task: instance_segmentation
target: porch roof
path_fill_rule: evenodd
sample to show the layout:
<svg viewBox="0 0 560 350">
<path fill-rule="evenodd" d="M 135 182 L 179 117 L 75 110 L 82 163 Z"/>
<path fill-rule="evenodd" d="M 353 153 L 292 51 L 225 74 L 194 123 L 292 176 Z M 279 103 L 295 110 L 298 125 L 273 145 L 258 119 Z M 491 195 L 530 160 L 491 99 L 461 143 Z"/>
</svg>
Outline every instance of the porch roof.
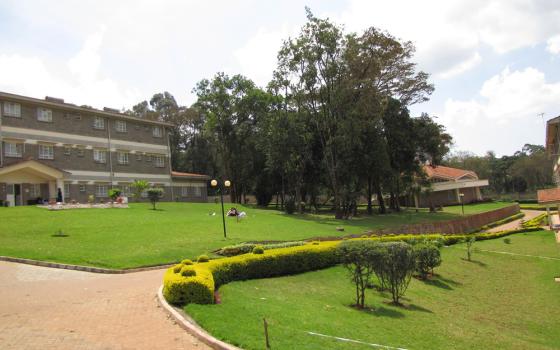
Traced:
<svg viewBox="0 0 560 350">
<path fill-rule="evenodd" d="M 26 174 L 30 174 L 37 177 L 47 180 L 52 180 L 61 179 L 65 177 L 63 176 L 70 174 L 63 170 L 56 168 L 35 160 L 23 160 L 23 161 L 1 168 L 0 169 L 0 183 L 2 179 L 12 175 L 12 177 L 17 177 L 19 173 Z"/>
</svg>

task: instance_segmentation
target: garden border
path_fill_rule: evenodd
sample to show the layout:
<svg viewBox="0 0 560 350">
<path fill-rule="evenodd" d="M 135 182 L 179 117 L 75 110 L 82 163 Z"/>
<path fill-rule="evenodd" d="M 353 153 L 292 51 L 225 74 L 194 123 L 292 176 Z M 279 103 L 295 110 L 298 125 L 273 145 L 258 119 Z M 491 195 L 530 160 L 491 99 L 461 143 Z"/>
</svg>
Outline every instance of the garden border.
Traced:
<svg viewBox="0 0 560 350">
<path fill-rule="evenodd" d="M 189 333 L 207 345 L 216 350 L 240 350 L 242 349 L 224 342 L 214 337 L 202 328 L 192 319 L 185 317 L 183 313 L 179 311 L 168 303 L 163 296 L 163 285 L 161 285 L 157 292 L 157 298 L 159 303 L 172 318 L 184 329 Z"/>
<path fill-rule="evenodd" d="M 155 265 L 128 269 L 110 269 L 86 266 L 49 262 L 45 261 L 5 256 L 0 256 L 0 261 L 4 261 L 52 268 L 72 270 L 94 273 L 109 274 L 122 274 L 139 272 L 169 268 L 177 263 L 159 265 Z"/>
</svg>

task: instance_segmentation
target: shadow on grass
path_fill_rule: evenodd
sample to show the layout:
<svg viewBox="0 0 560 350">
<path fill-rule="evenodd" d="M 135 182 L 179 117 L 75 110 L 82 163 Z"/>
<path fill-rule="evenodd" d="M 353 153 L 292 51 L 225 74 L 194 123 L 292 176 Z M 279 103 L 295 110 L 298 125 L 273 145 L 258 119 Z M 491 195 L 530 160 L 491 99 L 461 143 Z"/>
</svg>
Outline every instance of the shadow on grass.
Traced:
<svg viewBox="0 0 560 350">
<path fill-rule="evenodd" d="M 54 234 L 50 236 L 53 237 L 58 237 L 62 238 L 65 237 L 69 237 L 69 235 L 67 234 Z"/>
<path fill-rule="evenodd" d="M 481 261 L 476 260 L 472 260 L 472 258 L 469 262 L 469 260 L 465 258 L 462 258 L 460 259 L 466 262 L 475 264 L 482 267 L 486 267 L 487 265 L 487 264 Z"/>
<path fill-rule="evenodd" d="M 449 290 L 453 290 L 453 288 L 450 284 L 446 283 L 440 279 L 429 279 L 421 281 L 428 285 L 443 289 Z"/>
<path fill-rule="evenodd" d="M 363 310 L 369 314 L 379 317 L 404 318 L 406 316 L 401 312 L 392 308 L 387 308 L 383 306 L 380 306 L 373 309 Z"/>
<path fill-rule="evenodd" d="M 408 304 L 410 305 L 405 305 L 404 307 L 409 310 L 413 311 L 417 311 L 429 313 L 433 313 L 432 311 L 423 307 L 413 304 Z"/>
</svg>

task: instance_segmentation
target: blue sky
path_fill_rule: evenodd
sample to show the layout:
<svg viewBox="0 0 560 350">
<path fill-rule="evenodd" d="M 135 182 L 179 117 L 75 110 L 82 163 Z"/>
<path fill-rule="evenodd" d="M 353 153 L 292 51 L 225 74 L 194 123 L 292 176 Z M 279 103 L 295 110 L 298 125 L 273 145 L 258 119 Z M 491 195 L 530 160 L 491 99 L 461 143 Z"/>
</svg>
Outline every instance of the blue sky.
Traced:
<svg viewBox="0 0 560 350">
<path fill-rule="evenodd" d="M 266 85 L 275 66 L 275 57 L 283 39 L 295 36 L 305 21 L 304 6 L 308 5 L 317 16 L 330 18 L 350 31 L 360 32 L 371 25 L 386 30 L 402 39 L 413 41 L 417 49 L 415 60 L 420 68 L 429 73 L 436 89 L 429 103 L 411 106 L 413 116 L 425 112 L 438 117 L 455 139 L 454 149 L 481 154 L 493 149 L 498 155 L 511 154 L 527 143 L 543 144 L 545 125 L 538 113 L 544 113 L 544 120 L 560 115 L 560 0 L 524 0 L 374 1 L 358 0 L 336 1 L 159 1 L 52 1 L 0 0 L 0 90 L 42 98 L 47 95 L 61 97 L 69 102 L 100 107 L 127 108 L 159 91 L 169 91 L 184 105 L 195 101 L 191 91 L 197 81 L 223 71 L 229 74 L 244 74 L 262 86 Z"/>
</svg>

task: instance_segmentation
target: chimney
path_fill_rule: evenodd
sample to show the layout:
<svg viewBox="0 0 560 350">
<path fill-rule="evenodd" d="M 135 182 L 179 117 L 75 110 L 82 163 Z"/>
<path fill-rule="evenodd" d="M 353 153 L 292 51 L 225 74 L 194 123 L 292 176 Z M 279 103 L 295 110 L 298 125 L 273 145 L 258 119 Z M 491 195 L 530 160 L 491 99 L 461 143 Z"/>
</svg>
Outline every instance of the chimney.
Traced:
<svg viewBox="0 0 560 350">
<path fill-rule="evenodd" d="M 106 107 L 105 107 L 102 109 L 106 112 L 115 113 L 119 113 L 121 112 L 117 109 Z"/>
<path fill-rule="evenodd" d="M 45 100 L 49 102 L 60 103 L 64 103 L 64 99 L 60 98 L 53 97 L 49 96 L 47 96 L 46 95 Z"/>
</svg>

